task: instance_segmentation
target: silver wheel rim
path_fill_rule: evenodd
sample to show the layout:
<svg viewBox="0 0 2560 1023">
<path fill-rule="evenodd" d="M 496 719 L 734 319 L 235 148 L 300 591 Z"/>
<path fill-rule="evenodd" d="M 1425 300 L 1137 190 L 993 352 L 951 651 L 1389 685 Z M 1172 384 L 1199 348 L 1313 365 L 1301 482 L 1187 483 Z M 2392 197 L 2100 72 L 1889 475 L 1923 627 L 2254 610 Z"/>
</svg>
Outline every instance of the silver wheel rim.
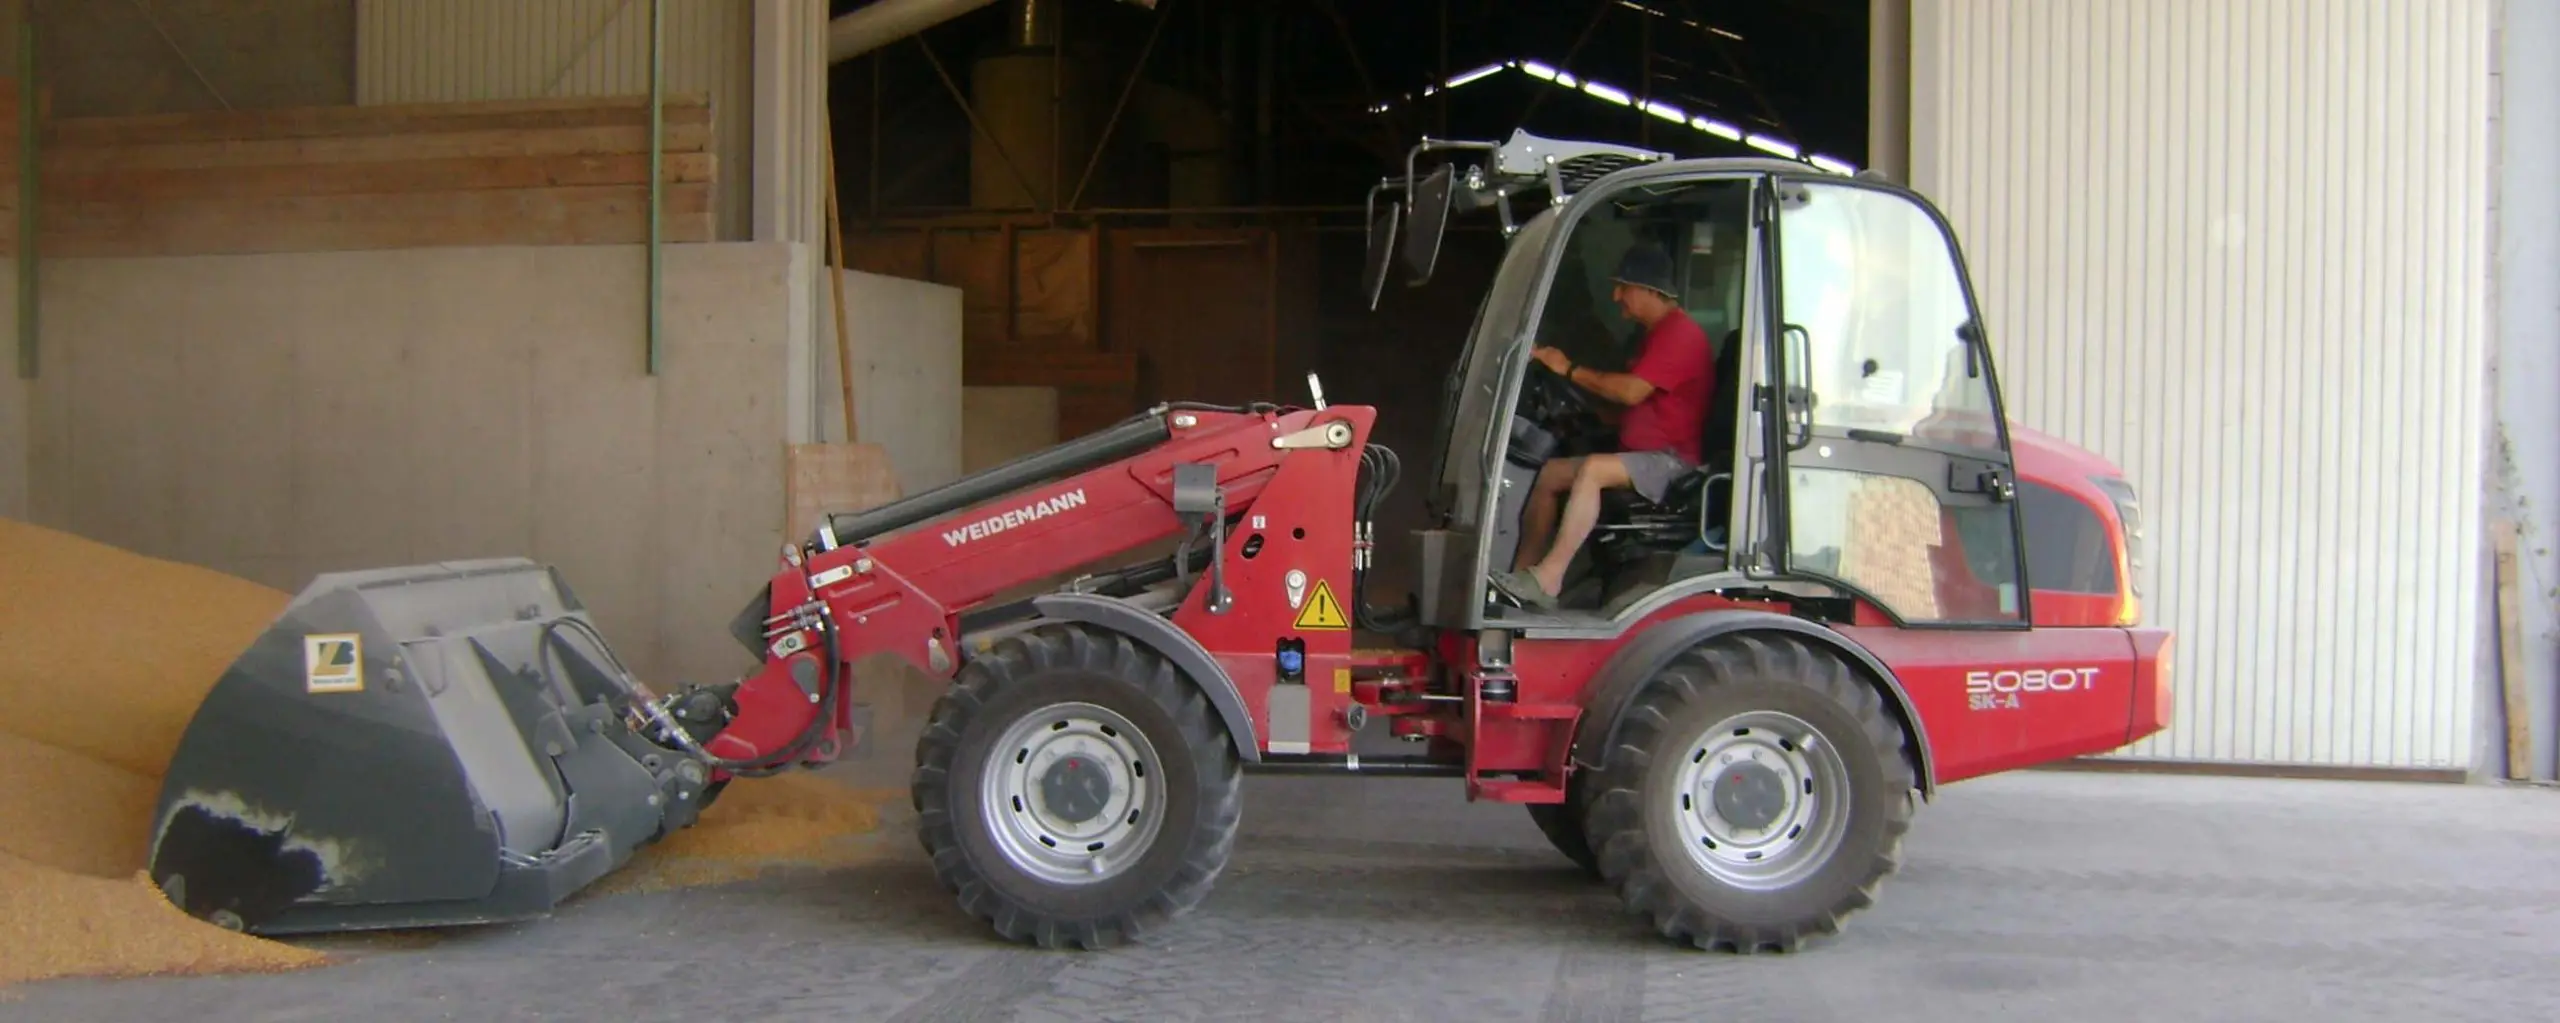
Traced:
<svg viewBox="0 0 2560 1023">
<path fill-rule="evenodd" d="M 1829 741 L 1804 720 L 1782 712 L 1763 710 L 1733 715 L 1704 730 L 1683 750 L 1670 799 L 1690 860 L 1722 883 L 1752 890 L 1771 890 L 1797 883 L 1823 866 L 1845 835 L 1849 806 L 1847 765 Z"/>
<path fill-rule="evenodd" d="M 1146 853 L 1160 830 L 1166 790 L 1154 747 L 1127 718 L 1109 709 L 1086 703 L 1065 703 L 1042 708 L 1014 722 L 992 748 L 981 786 L 983 815 L 995 846 L 1014 867 L 1049 883 L 1076 885 L 1096 883 L 1118 875 Z"/>
</svg>

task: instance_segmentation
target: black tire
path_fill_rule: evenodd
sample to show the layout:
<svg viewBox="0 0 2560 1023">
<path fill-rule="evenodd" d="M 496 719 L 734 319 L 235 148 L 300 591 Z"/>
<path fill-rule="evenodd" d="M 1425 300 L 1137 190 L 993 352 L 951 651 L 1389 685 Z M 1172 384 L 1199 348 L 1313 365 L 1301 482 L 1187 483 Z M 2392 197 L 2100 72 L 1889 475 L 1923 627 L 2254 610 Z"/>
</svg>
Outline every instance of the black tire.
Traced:
<svg viewBox="0 0 2560 1023">
<path fill-rule="evenodd" d="M 1586 835 L 1585 822 L 1588 803 L 1588 772 L 1576 771 L 1567 784 L 1567 796 L 1565 802 L 1550 804 L 1527 804 L 1527 810 L 1534 823 L 1557 850 L 1578 866 L 1588 876 L 1596 880 L 1601 877 L 1596 857 Z"/>
<path fill-rule="evenodd" d="M 1871 904 L 1883 881 L 1897 869 L 1900 844 L 1912 818 L 1916 774 L 1903 732 L 1878 691 L 1837 655 L 1788 637 L 1744 635 L 1720 639 L 1683 654 L 1632 703 L 1595 788 L 1587 824 L 1603 876 L 1630 910 L 1645 917 L 1661 935 L 1702 949 L 1745 953 L 1790 951 L 1839 932 L 1845 919 Z M 1743 826 L 1725 825 L 1727 845 L 1694 814 L 1681 775 L 1703 759 L 1708 740 L 1755 744 L 1717 755 L 1721 777 L 1710 799 L 1720 818 L 1730 809 Z M 1743 862 L 1752 820 L 1760 823 L 1751 835 L 1814 836 L 1802 849 L 1783 845 L 1758 862 Z M 1795 720 L 1756 728 L 1726 728 L 1720 724 L 1751 712 L 1776 712 Z M 1796 873 L 1748 884 L 1733 881 L 1733 873 L 1771 869 L 1770 864 L 1791 866 Z M 1813 746 L 1777 741 L 1804 724 L 1819 734 Z M 1769 816 L 1773 811 L 1794 814 L 1845 804 L 1845 813 L 1811 818 Z M 1825 852 L 1822 836 L 1836 826 L 1836 842 Z M 1783 792 L 1788 806 L 1781 812 L 1768 807 Z M 1724 859 L 1723 876 L 1705 864 Z"/>
<path fill-rule="evenodd" d="M 941 884 L 965 910 L 1010 940 L 1053 948 L 1103 949 L 1129 942 L 1199 904 L 1227 863 L 1240 818 L 1242 764 L 1224 728 L 1200 690 L 1153 651 L 1119 633 L 1077 625 L 1048 625 L 1003 640 L 968 664 L 936 705 L 918 742 L 912 797 L 919 816 L 919 836 Z M 1017 723 L 1074 703 L 1099 708 L 1133 726 L 1154 757 L 1132 756 L 1122 763 L 1137 766 L 1111 784 L 1135 788 L 1148 771 L 1159 771 L 1162 801 L 1153 833 L 1130 838 L 1121 848 L 1139 844 L 1136 860 L 1103 881 L 1070 884 L 1028 871 L 1004 851 L 1017 840 L 1014 820 L 994 820 L 982 808 L 990 760 L 1008 754 L 993 747 Z M 1016 798 L 1009 803 L 1017 816 L 1028 812 Z M 1045 845 L 1074 853 L 1042 836 Z"/>
</svg>

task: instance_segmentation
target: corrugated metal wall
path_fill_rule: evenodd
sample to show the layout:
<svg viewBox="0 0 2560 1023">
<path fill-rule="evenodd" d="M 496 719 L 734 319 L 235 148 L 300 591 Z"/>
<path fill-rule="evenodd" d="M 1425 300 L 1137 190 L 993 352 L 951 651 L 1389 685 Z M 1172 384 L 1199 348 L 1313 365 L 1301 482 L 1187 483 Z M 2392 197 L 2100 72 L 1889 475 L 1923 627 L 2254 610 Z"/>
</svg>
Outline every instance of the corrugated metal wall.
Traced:
<svg viewBox="0 0 2560 1023">
<path fill-rule="evenodd" d="M 650 87 L 650 0 L 357 0 L 357 103 L 364 104 L 601 95 L 645 95 Z M 740 240 L 748 234 L 753 110 L 754 10 L 746 0 L 664 0 L 664 65 L 667 91 L 712 96 L 718 181 L 716 198 L 719 238 Z"/>
<path fill-rule="evenodd" d="M 2480 642 L 2484 354 L 2488 331 L 2494 0 L 1913 0 L 1911 178 L 1946 209 L 1965 241 L 2016 417 L 2113 457 L 2142 488 L 2151 535 L 2150 616 L 2177 629 L 2178 714 L 2170 732 L 2127 751 L 2129 756 L 2401 767 L 2469 768 Z"/>
</svg>

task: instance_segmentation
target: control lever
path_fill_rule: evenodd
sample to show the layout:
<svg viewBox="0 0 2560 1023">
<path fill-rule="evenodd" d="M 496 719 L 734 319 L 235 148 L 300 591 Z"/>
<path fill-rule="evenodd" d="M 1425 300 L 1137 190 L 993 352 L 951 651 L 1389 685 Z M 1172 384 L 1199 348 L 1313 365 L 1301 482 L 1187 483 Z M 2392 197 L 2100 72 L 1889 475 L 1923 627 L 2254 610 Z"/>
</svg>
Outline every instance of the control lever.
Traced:
<svg viewBox="0 0 2560 1023">
<path fill-rule="evenodd" d="M 1174 466 L 1173 491 L 1174 510 L 1194 536 L 1205 523 L 1210 533 L 1209 591 L 1205 607 L 1213 614 L 1222 614 L 1232 606 L 1232 596 L 1223 582 L 1223 567 L 1226 519 L 1223 488 L 1217 482 L 1217 466 L 1209 463 L 1187 463 Z M 1181 557 L 1187 562 L 1187 550 Z"/>
<path fill-rule="evenodd" d="M 1313 402 L 1313 409 L 1321 411 L 1327 407 L 1320 378 L 1316 372 L 1310 371 L 1307 375 L 1308 386 Z"/>
</svg>

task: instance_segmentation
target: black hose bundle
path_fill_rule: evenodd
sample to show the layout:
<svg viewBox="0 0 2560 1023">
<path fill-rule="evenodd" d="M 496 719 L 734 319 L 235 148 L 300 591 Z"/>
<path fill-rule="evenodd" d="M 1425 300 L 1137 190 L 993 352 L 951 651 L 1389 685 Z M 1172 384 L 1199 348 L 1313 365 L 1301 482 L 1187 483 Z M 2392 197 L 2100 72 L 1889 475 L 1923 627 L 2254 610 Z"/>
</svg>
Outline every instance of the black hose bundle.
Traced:
<svg viewBox="0 0 2560 1023">
<path fill-rule="evenodd" d="M 1355 566 L 1352 602 L 1356 621 L 1360 628 L 1373 632 L 1393 634 L 1413 624 L 1418 617 L 1410 608 L 1382 609 L 1371 606 L 1367 599 L 1368 566 L 1374 551 L 1374 539 L 1371 534 L 1379 506 L 1400 480 L 1401 464 L 1399 456 L 1389 447 L 1372 442 L 1362 450 L 1360 475 L 1355 490 L 1355 523 L 1361 532 L 1357 542 L 1370 547 Z"/>
</svg>

